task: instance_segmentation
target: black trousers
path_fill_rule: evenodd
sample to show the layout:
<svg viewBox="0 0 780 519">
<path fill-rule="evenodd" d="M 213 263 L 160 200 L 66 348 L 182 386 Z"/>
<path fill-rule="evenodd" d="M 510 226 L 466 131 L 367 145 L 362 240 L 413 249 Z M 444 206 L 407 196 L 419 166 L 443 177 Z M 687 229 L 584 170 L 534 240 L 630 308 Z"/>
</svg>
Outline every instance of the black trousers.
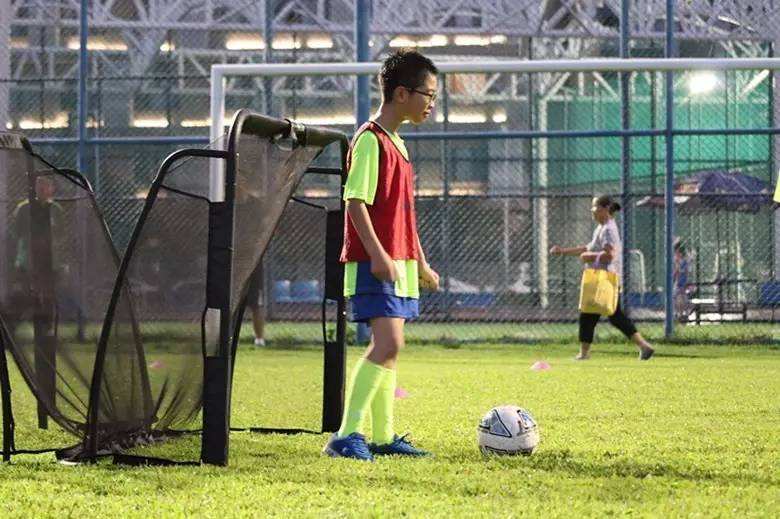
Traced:
<svg viewBox="0 0 780 519">
<path fill-rule="evenodd" d="M 579 320 L 579 341 L 589 344 L 593 342 L 594 330 L 601 316 L 598 314 L 580 313 Z M 619 303 L 614 314 L 608 317 L 610 323 L 621 331 L 625 336 L 630 338 L 637 330 L 632 321 L 626 316 Z"/>
</svg>

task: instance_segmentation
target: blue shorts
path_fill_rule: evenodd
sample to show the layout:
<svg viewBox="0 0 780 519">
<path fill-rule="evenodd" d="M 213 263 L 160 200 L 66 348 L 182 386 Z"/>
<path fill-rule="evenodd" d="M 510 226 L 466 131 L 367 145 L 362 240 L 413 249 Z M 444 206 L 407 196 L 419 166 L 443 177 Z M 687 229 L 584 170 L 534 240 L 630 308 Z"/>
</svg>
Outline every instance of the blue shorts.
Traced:
<svg viewBox="0 0 780 519">
<path fill-rule="evenodd" d="M 407 320 L 416 319 L 419 315 L 419 300 L 416 298 L 402 297 L 386 294 L 355 294 L 350 299 L 352 306 L 352 322 L 369 322 L 371 318 L 384 317 L 395 317 Z"/>
</svg>

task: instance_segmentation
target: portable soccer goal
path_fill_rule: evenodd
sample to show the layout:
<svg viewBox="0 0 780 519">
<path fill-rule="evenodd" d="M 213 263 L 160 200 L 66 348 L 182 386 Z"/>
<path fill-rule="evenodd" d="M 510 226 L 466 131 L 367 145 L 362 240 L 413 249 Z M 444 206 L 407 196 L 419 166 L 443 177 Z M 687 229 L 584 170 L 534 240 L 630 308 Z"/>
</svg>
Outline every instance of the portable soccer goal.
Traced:
<svg viewBox="0 0 780 519">
<path fill-rule="evenodd" d="M 343 133 L 241 111 L 237 113 L 228 134 L 211 149 L 184 149 L 169 155 L 160 167 L 120 263 L 87 182 L 80 175 L 45 166 L 21 137 L 6 136 L 0 149 L 0 162 L 5 190 L 3 218 L 15 217 L 21 223 L 2 234 L 2 344 L 12 355 L 38 402 L 41 427 L 49 417 L 80 440 L 70 449 L 58 449 L 58 456 L 87 461 L 109 453 L 126 462 L 155 460 L 120 455 L 128 447 L 188 432 L 202 433 L 200 461 L 213 464 L 228 464 L 231 392 L 236 349 L 250 280 L 294 192 L 305 173 L 343 177 L 348 143 Z M 338 251 L 343 231 L 343 207 L 324 212 L 327 250 L 320 251 L 325 265 L 322 322 L 324 351 L 321 432 L 337 429 L 343 408 L 345 348 L 345 307 Z M 3 394 L 4 458 L 23 451 L 15 447 L 8 366 L 0 364 Z M 339 167 L 312 167 L 312 162 L 330 145 L 338 146 Z M 11 261 L 28 250 L 29 275 Z M 333 334 L 326 331 L 326 307 L 336 308 Z M 61 320 L 65 306 L 77 293 L 70 321 Z M 58 190 L 52 195 L 44 178 L 53 178 Z M 200 415 L 203 428 L 192 427 Z M 66 196 L 64 185 L 76 193 Z M 253 430 L 290 431 L 258 427 Z M 150 283 L 151 275 L 163 283 Z"/>
</svg>

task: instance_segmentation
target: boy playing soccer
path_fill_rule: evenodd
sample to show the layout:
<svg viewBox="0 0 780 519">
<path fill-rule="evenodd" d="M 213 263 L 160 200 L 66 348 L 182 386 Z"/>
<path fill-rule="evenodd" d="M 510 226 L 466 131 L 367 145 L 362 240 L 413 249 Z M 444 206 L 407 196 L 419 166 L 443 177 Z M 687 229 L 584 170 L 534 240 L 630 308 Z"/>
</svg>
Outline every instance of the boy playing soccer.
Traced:
<svg viewBox="0 0 780 519">
<path fill-rule="evenodd" d="M 428 453 L 413 446 L 406 437 L 394 435 L 393 410 L 396 381 L 396 362 L 404 341 L 404 321 L 418 317 L 419 286 L 434 290 L 438 288 L 439 276 L 427 263 L 418 237 L 414 204 L 413 171 L 405 145 L 396 132 L 405 120 L 419 125 L 429 117 L 436 97 L 438 70 L 428 58 L 413 50 L 402 50 L 390 55 L 383 63 L 379 78 L 382 91 L 382 103 L 376 115 L 356 132 L 350 152 L 344 198 L 346 202 L 345 235 L 341 258 L 345 264 L 345 296 L 351 298 L 355 322 L 370 322 L 372 338 L 365 355 L 355 365 L 348 390 L 347 405 L 340 429 L 330 438 L 323 451 L 330 456 L 372 461 L 374 455 L 424 456 Z M 372 427 L 372 444 L 368 444 L 362 432 L 363 418 L 370 412 Z"/>
</svg>

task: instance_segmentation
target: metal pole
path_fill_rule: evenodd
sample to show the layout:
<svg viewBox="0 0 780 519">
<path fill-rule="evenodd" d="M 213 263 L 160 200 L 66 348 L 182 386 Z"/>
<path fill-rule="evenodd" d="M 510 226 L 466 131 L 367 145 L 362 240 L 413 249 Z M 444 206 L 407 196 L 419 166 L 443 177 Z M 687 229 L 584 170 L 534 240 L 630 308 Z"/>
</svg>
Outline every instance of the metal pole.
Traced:
<svg viewBox="0 0 780 519">
<path fill-rule="evenodd" d="M 447 141 L 443 138 L 440 142 L 440 152 L 441 170 L 443 178 L 443 190 L 442 205 L 443 213 L 441 221 L 441 247 L 442 255 L 441 286 L 445 295 L 444 302 L 447 318 L 449 318 L 451 313 L 451 303 L 449 297 L 451 280 L 450 241 L 449 237 L 450 225 L 449 197 L 450 193 L 449 152 Z M 449 126 L 449 97 L 447 81 L 447 75 L 442 75 L 442 112 L 443 118 L 442 129 L 445 134 Z"/>
<path fill-rule="evenodd" d="M 665 71 L 666 132 L 665 141 L 666 163 L 665 206 L 665 266 L 666 270 L 665 283 L 665 322 L 664 333 L 666 338 L 672 337 L 673 331 L 674 300 L 673 287 L 673 258 L 674 216 L 674 136 L 672 132 L 674 124 L 674 118 L 673 71 Z M 672 58 L 675 54 L 674 29 L 674 0 L 666 0 L 666 37 L 665 58 Z"/>
<path fill-rule="evenodd" d="M 548 182 L 549 164 L 548 140 L 543 138 L 537 141 L 537 151 L 536 156 L 537 160 L 536 179 L 538 190 L 542 195 L 536 199 L 534 221 L 534 228 L 538 231 L 535 242 L 536 254 L 536 275 L 538 280 L 539 306 L 546 309 L 549 304 L 549 214 Z M 539 96 L 537 107 L 537 123 L 540 131 L 546 131 L 548 126 L 548 104 L 550 91 Z"/>
<path fill-rule="evenodd" d="M 656 104 L 657 88 L 657 74 L 651 71 L 650 82 L 650 127 L 655 130 L 657 126 L 657 108 Z M 657 140 L 655 136 L 650 137 L 651 148 L 650 152 L 651 180 L 650 191 L 655 195 L 657 188 Z M 658 260 L 657 234 L 658 232 L 656 211 L 651 211 L 650 217 L 652 228 L 652 232 L 649 237 L 650 243 L 651 257 L 654 265 L 656 265 Z M 652 276 L 652 290 L 654 291 L 657 286 L 657 275 L 655 267 Z"/>
<path fill-rule="evenodd" d="M 616 138 L 625 135 L 636 137 L 665 137 L 667 131 L 663 129 L 603 130 L 577 130 L 563 131 L 559 130 L 541 131 L 512 130 L 500 131 L 458 131 L 438 132 L 414 132 L 404 134 L 404 139 L 410 141 L 438 141 L 442 139 L 459 140 L 522 139 L 528 141 L 542 139 Z M 205 145 L 209 143 L 209 136 L 191 136 L 117 137 L 91 137 L 86 139 L 86 144 L 99 145 L 113 144 L 126 145 Z M 728 129 L 714 128 L 673 129 L 672 133 L 677 136 L 708 135 L 780 135 L 780 128 L 757 128 L 732 128 Z M 78 137 L 65 137 L 63 138 L 34 138 L 29 140 L 32 145 L 63 146 L 78 144 Z"/>
<path fill-rule="evenodd" d="M 538 204 L 534 201 L 530 211 L 532 235 L 531 237 L 532 251 L 527 257 L 531 260 L 529 266 L 531 276 L 538 278 L 538 241 L 537 208 Z M 536 87 L 535 74 L 530 73 L 526 75 L 527 79 L 527 118 L 529 131 L 534 131 L 538 129 L 537 125 L 536 102 Z M 538 167 L 536 148 L 536 140 L 528 139 L 526 151 L 528 159 L 526 165 L 526 170 L 528 177 L 528 188 L 529 194 L 533 197 L 536 190 L 536 175 Z M 535 58 L 533 50 L 533 45 L 534 41 L 532 37 L 527 37 L 527 58 L 530 62 Z M 541 291 L 536 286 L 537 293 Z M 537 251 L 535 255 L 533 251 Z"/>
<path fill-rule="evenodd" d="M 683 71 L 704 70 L 709 71 L 732 70 L 780 69 L 780 58 L 763 58 L 634 58 L 625 60 L 616 58 L 541 60 L 513 60 L 491 61 L 480 60 L 464 61 L 444 61 L 436 64 L 441 74 L 460 73 L 502 73 L 519 74 L 535 72 L 546 72 L 550 73 L 598 71 L 605 72 L 633 72 L 638 69 L 660 71 Z M 261 75 L 284 76 L 317 76 L 367 74 L 379 73 L 381 62 L 342 63 L 326 62 L 328 63 L 293 63 L 213 64 L 212 70 L 217 69 L 222 76 L 256 76 Z"/>
<path fill-rule="evenodd" d="M 780 282 L 780 211 L 775 210 L 771 222 L 771 256 L 772 266 L 770 278 Z M 768 117 L 768 127 L 775 128 L 780 117 L 780 105 L 776 102 L 775 95 L 775 90 L 778 86 L 776 71 L 772 71 L 767 80 L 767 92 L 769 104 Z M 775 174 L 778 155 L 780 152 L 780 142 L 776 139 L 769 138 L 770 154 L 769 153 L 770 162 L 770 169 L 768 173 L 768 177 L 770 181 L 770 186 L 775 184 L 773 181 L 780 181 L 777 177 L 780 173 Z M 774 59 L 775 55 L 776 41 L 769 42 L 769 57 Z"/>
<path fill-rule="evenodd" d="M 370 35 L 370 9 L 368 0 L 356 0 L 355 5 L 355 18 L 354 37 L 355 57 L 357 62 L 367 62 L 371 60 L 369 43 Z M 357 86 L 355 94 L 356 130 L 370 118 L 370 90 L 369 75 L 361 74 L 356 77 Z M 370 329 L 366 323 L 357 323 L 357 343 L 368 343 L 370 339 Z"/>
<path fill-rule="evenodd" d="M 356 57 L 356 62 L 368 62 L 370 58 L 369 40 L 370 36 L 370 11 L 369 0 L 356 0 L 355 7 L 355 20 L 354 41 Z M 356 124 L 359 126 L 368 120 L 370 112 L 370 100 L 369 75 L 362 74 L 357 76 L 357 85 L 355 99 Z"/>
<path fill-rule="evenodd" d="M 622 230 L 624 245 L 622 249 L 623 279 L 622 305 L 626 311 L 629 298 L 625 296 L 630 290 L 630 250 L 632 242 L 630 231 L 632 214 L 630 193 L 631 189 L 630 172 L 630 137 L 624 135 L 621 140 L 621 163 L 622 167 L 621 180 L 622 203 L 624 210 Z M 629 59 L 630 51 L 629 47 L 630 39 L 629 16 L 629 8 L 630 0 L 621 0 L 620 37 L 620 59 Z M 630 127 L 630 73 L 624 72 L 620 73 L 621 94 L 621 128 L 627 131 Z"/>
<path fill-rule="evenodd" d="M 11 78 L 11 27 L 12 13 L 10 0 L 0 0 L 0 50 L 0 78 L 4 79 Z M 5 129 L 7 123 L 11 123 L 11 117 L 9 104 L 10 96 L 10 83 L 5 83 L 0 86 L 0 129 Z"/>
<path fill-rule="evenodd" d="M 264 0 L 265 7 L 264 14 L 264 34 L 265 40 L 264 59 L 267 64 L 273 61 L 272 49 L 273 33 L 273 0 Z M 272 78 L 266 75 L 263 80 L 264 90 L 264 113 L 271 117 L 273 108 L 271 95 L 272 85 Z"/>
<path fill-rule="evenodd" d="M 0 0 L 0 79 L 5 80 L 11 78 L 11 23 L 12 17 L 11 0 Z M 11 122 L 10 99 L 11 83 L 3 81 L 0 85 L 0 131 L 4 130 Z M 9 223 L 10 215 L 8 211 L 4 211 L 0 218 L 0 229 L 9 229 Z M 5 200 L 9 199 L 8 188 L 8 181 L 2 181 L 0 185 L 0 197 Z M 7 269 L 8 255 L 3 253 L 0 262 L 0 268 L 4 273 Z M 0 291 L 8 294 L 7 280 L 2 280 L 0 284 Z"/>
<path fill-rule="evenodd" d="M 88 39 L 88 0 L 81 0 L 80 15 L 80 25 L 79 70 L 79 76 L 77 106 L 78 118 L 78 170 L 87 177 L 86 168 L 87 164 L 86 145 L 87 91 L 88 55 L 87 43 Z"/>
</svg>

